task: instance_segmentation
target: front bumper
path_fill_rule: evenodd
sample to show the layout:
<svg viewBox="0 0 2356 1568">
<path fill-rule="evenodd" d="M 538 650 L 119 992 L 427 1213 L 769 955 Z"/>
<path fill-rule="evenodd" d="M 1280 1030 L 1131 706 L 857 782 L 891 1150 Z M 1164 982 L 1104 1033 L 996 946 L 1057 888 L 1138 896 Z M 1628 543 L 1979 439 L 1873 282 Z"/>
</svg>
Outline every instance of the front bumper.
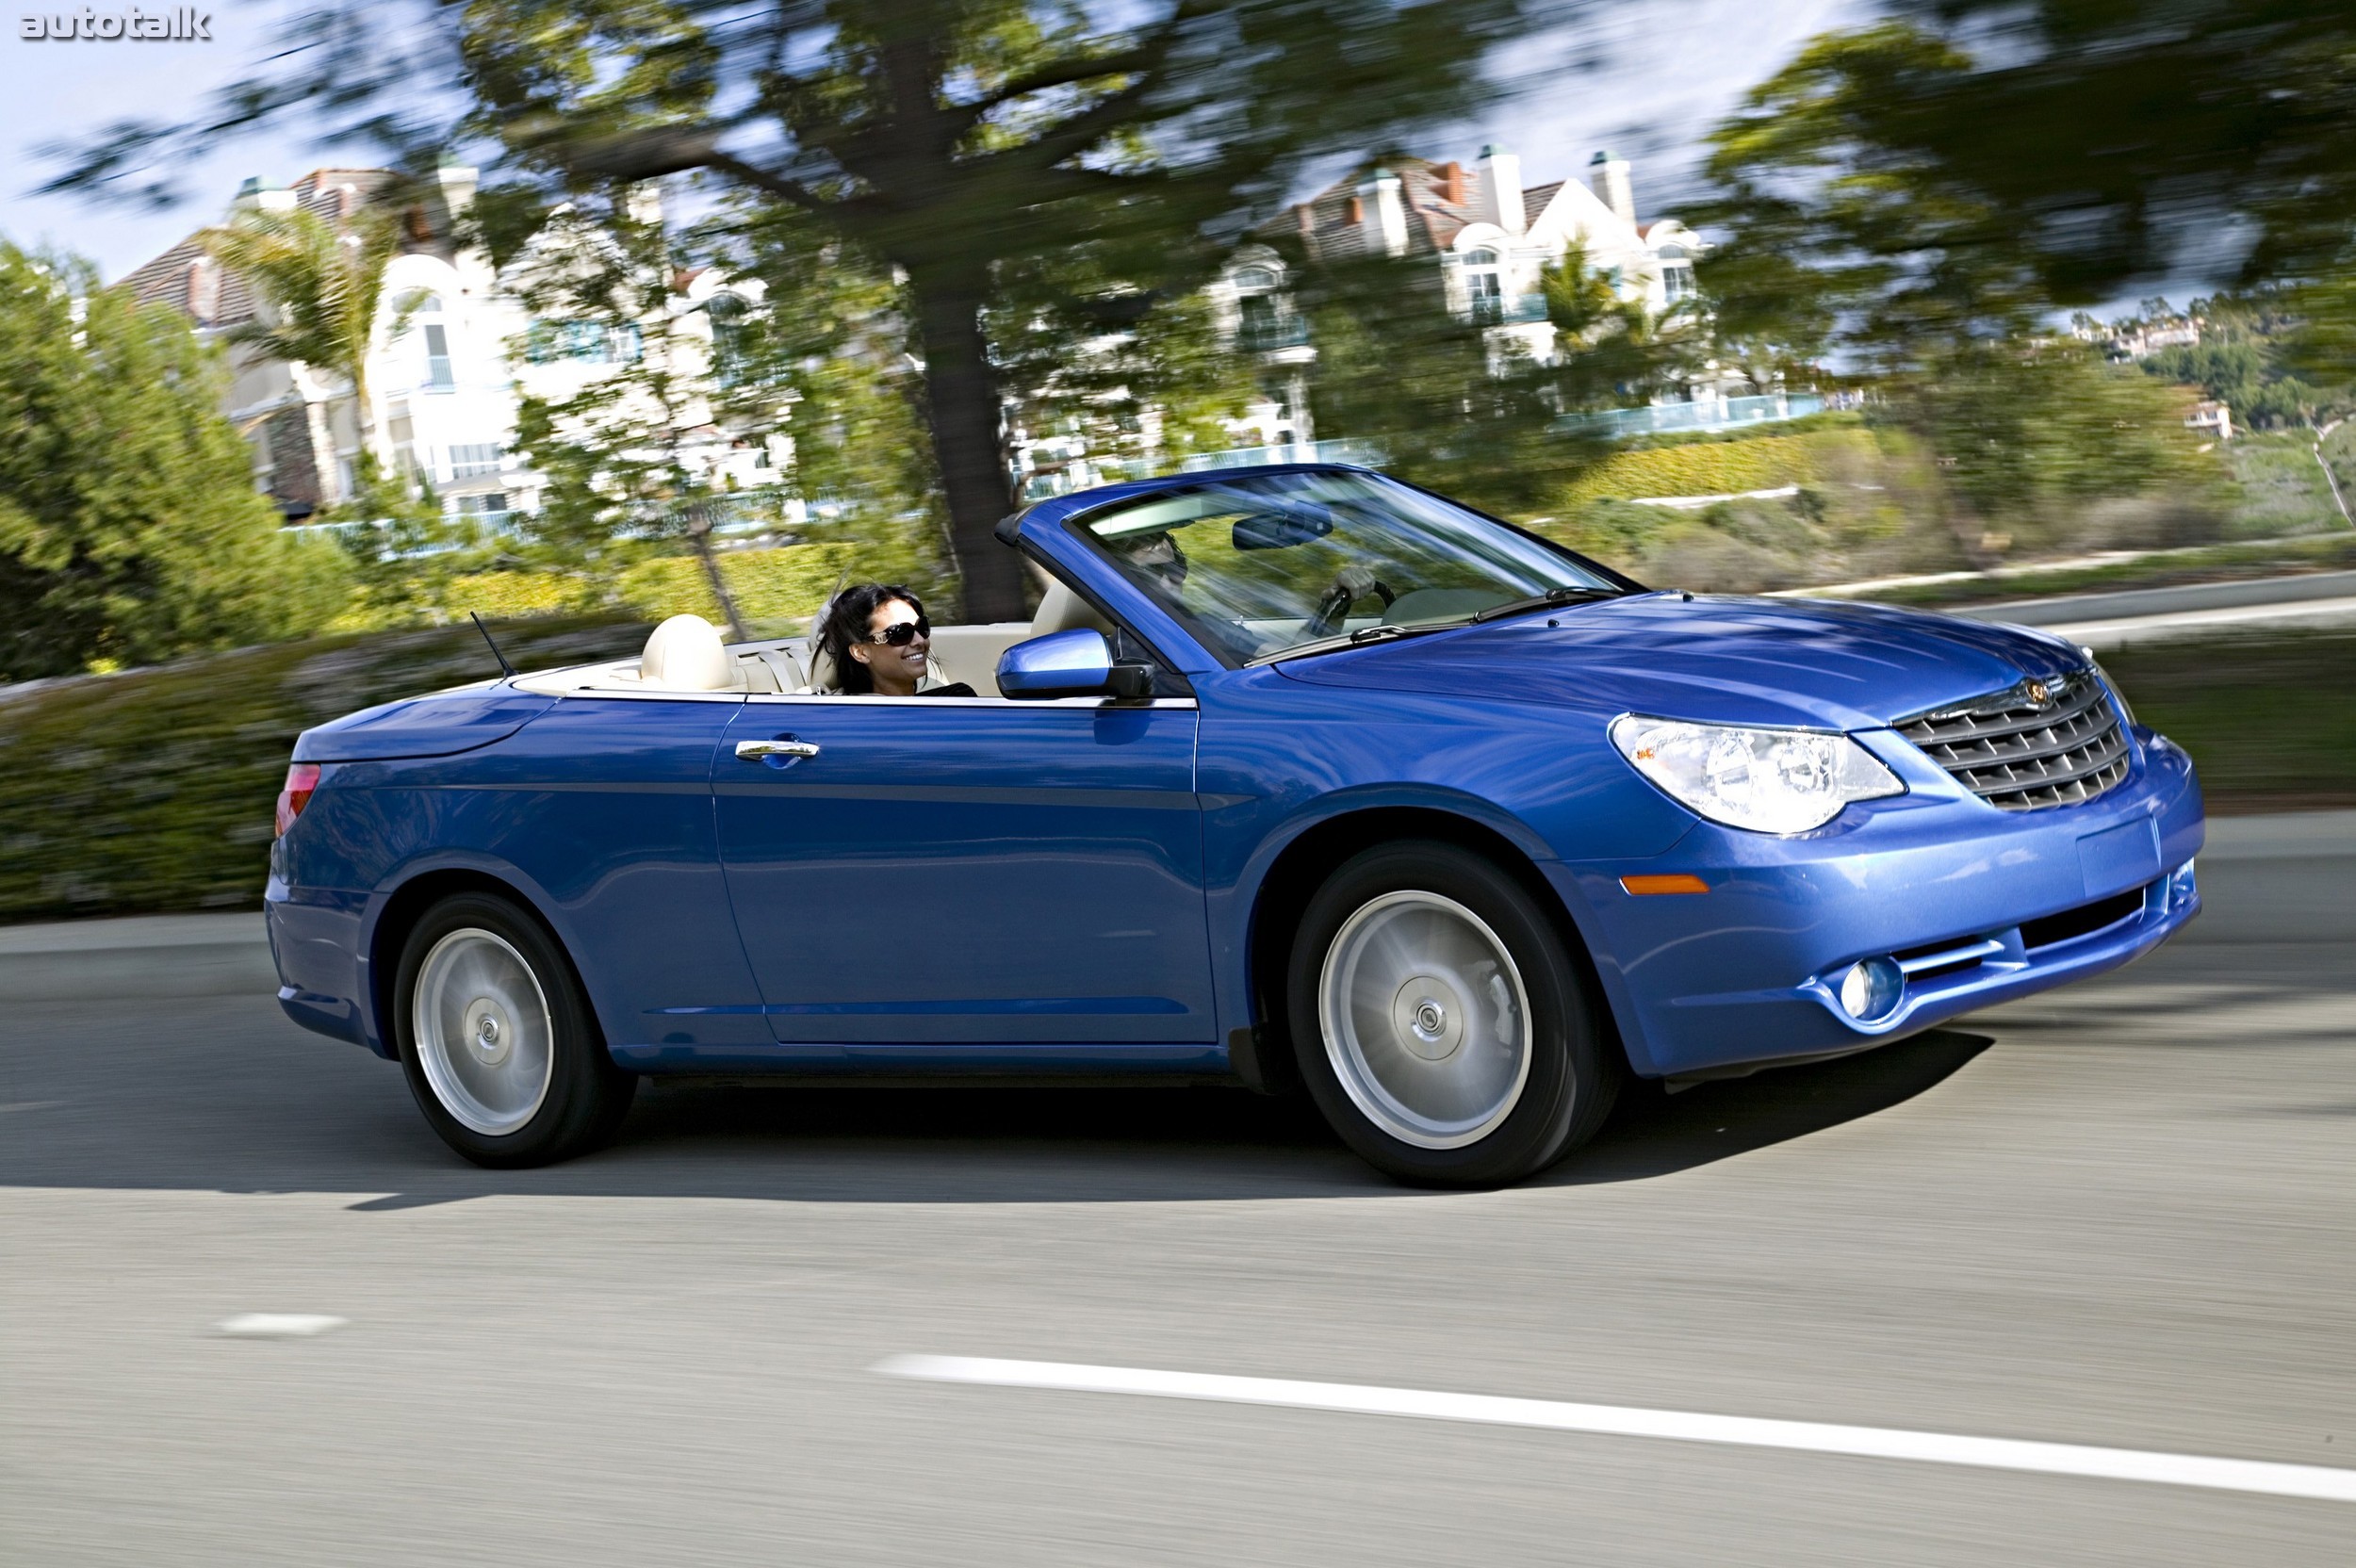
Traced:
<svg viewBox="0 0 2356 1568">
<path fill-rule="evenodd" d="M 1632 1063 L 1641 1073 L 1667 1075 L 1841 1053 L 1919 1031 L 1958 1015 L 2122 965 L 2148 952 L 2198 914 L 2200 900 L 2191 864 L 2204 836 L 2201 793 L 2188 758 L 2166 740 L 2136 728 L 2133 769 L 2119 785 L 2086 805 L 2006 813 L 1973 797 L 1913 748 L 1888 731 L 1857 737 L 1908 783 L 1907 795 L 1856 806 L 1818 832 L 1783 839 L 1701 824 L 1666 854 L 1640 861 L 1562 864 L 1548 869 L 1584 929 Z M 1892 957 L 1909 973 L 1894 1005 L 1867 1021 L 1851 1017 L 1839 999 L 1842 975 L 1857 961 Z M 1626 891 L 1621 876 L 1688 873 L 1710 887 L 1704 894 L 1637 896 Z"/>
</svg>

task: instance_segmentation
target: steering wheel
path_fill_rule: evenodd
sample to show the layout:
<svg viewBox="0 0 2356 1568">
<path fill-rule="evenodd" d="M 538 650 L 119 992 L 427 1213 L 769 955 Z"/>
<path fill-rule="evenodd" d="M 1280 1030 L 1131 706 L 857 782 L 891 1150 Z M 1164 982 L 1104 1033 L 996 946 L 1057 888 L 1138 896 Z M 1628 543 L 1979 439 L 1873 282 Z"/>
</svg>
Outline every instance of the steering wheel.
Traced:
<svg viewBox="0 0 2356 1568">
<path fill-rule="evenodd" d="M 1363 569 L 1344 570 L 1320 601 L 1304 628 L 1305 636 L 1314 639 L 1332 635 L 1337 629 L 1351 604 L 1358 598 L 1369 594 L 1378 596 L 1386 610 L 1397 600 L 1397 594 Z"/>
</svg>

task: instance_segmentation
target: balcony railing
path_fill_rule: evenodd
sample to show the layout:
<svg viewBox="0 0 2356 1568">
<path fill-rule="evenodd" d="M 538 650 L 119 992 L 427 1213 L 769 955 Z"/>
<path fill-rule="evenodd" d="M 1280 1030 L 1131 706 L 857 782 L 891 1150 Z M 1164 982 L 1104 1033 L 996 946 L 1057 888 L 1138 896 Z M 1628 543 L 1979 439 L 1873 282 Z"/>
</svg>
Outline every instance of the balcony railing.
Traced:
<svg viewBox="0 0 2356 1568">
<path fill-rule="evenodd" d="M 1308 331 L 1306 319 L 1299 317 L 1286 317 L 1269 320 L 1246 320 L 1238 333 L 1240 346 L 1247 351 L 1265 352 L 1304 346 L 1308 341 Z"/>
<path fill-rule="evenodd" d="M 1190 473 L 1231 468 L 1309 463 L 1347 464 L 1365 466 L 1379 466 L 1385 457 L 1380 446 L 1362 440 L 1337 440 L 1309 443 L 1287 443 L 1193 454 L 1180 460 L 1178 471 Z"/>
<path fill-rule="evenodd" d="M 1556 421 L 1557 430 L 1595 433 L 1616 439 L 1638 434 L 1714 430 L 1802 417 L 1824 411 L 1825 399 L 1816 394 L 1779 394 L 1739 398 L 1704 398 L 1691 401 L 1566 416 Z"/>
<path fill-rule="evenodd" d="M 1080 458 L 1055 469 L 1031 474 L 1022 482 L 1024 499 L 1041 499 L 1104 485 L 1153 477 L 1170 472 L 1192 473 L 1300 463 L 1333 463 L 1379 467 L 1386 458 L 1380 445 L 1360 439 L 1323 442 L 1281 444 L 1193 454 L 1181 459 L 1175 467 L 1132 460 Z"/>
</svg>

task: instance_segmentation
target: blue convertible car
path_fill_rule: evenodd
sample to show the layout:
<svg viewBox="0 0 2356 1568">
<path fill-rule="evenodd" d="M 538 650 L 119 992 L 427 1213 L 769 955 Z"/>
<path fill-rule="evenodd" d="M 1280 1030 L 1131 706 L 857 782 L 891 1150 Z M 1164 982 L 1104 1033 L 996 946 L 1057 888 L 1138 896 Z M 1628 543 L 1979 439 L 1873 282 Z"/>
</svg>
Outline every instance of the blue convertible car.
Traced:
<svg viewBox="0 0 2356 1568">
<path fill-rule="evenodd" d="M 612 1134 L 641 1074 L 1190 1080 L 1305 1089 L 1345 1140 L 1383 1169 L 1420 1183 L 1503 1183 L 1536 1171 L 1595 1132 L 1626 1072 L 1677 1083 L 1865 1049 L 1965 1012 L 2129 962 L 2193 917 L 2203 808 L 2185 753 L 2140 726 L 2085 651 L 2042 633 L 1857 604 L 1653 592 L 1548 542 L 1380 474 L 1317 465 L 1153 480 L 1037 503 L 999 530 L 1053 583 L 1030 623 L 931 629 L 938 672 L 979 695 L 845 696 L 801 641 L 730 646 L 692 616 L 665 623 L 638 660 L 516 676 L 363 711 L 303 734 L 282 798 L 267 902 L 284 1008 L 302 1024 L 401 1061 L 428 1120 L 468 1159 L 511 1166 L 565 1158 Z"/>
</svg>

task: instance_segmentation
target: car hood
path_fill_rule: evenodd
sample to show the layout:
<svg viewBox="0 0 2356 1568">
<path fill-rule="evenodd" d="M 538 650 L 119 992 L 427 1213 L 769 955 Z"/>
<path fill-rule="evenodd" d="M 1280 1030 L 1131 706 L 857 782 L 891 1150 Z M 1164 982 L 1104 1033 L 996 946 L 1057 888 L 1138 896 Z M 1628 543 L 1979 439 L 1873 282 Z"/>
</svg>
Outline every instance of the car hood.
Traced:
<svg viewBox="0 0 2356 1568">
<path fill-rule="evenodd" d="M 2009 688 L 2026 677 L 2051 678 L 2086 662 L 2074 645 L 2044 632 L 1942 615 L 1841 601 L 1649 593 L 1281 662 L 1275 667 L 1289 678 L 1319 684 L 1526 701 L 1709 722 L 1870 729 L 1944 705 Z"/>
</svg>

